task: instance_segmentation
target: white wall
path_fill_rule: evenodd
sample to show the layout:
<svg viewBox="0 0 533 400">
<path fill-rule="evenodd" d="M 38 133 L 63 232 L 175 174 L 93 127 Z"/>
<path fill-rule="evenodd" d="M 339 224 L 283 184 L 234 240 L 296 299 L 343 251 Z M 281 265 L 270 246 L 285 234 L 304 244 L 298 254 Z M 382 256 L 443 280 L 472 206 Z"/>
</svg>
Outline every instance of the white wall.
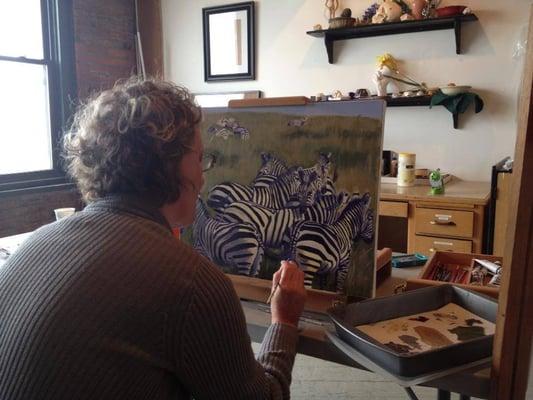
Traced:
<svg viewBox="0 0 533 400">
<path fill-rule="evenodd" d="M 320 92 L 329 93 L 337 89 L 345 93 L 363 87 L 372 89 L 371 76 L 375 68 L 375 57 L 388 51 L 401 61 L 401 70 L 418 80 L 434 87 L 452 82 L 473 86 L 485 101 L 485 109 L 477 115 L 470 111 L 460 119 L 461 130 L 453 130 L 451 114 L 441 107 L 430 110 L 425 107 L 403 108 L 388 108 L 386 118 L 384 148 L 417 153 L 417 167 L 441 168 L 467 180 L 490 180 L 490 166 L 505 156 L 514 154 L 516 131 L 516 106 L 524 57 L 513 57 L 517 42 L 525 36 L 531 0 L 465 0 L 458 3 L 469 5 L 479 18 L 479 22 L 470 22 L 463 25 L 463 55 L 456 55 L 453 31 L 449 30 L 349 40 L 335 43 L 335 64 L 328 64 L 323 40 L 304 34 L 317 23 L 327 26 L 322 0 L 256 0 L 256 46 L 257 80 L 206 84 L 203 78 L 202 7 L 233 3 L 226 0 L 162 0 L 164 54 L 166 78 L 186 86 L 194 92 L 217 92 L 241 90 L 262 90 L 267 97 L 297 95 L 314 95 Z M 354 15 L 359 15 L 373 0 L 341 0 L 341 6 L 351 7 Z M 452 0 L 444 0 L 443 5 L 458 4 Z"/>
</svg>

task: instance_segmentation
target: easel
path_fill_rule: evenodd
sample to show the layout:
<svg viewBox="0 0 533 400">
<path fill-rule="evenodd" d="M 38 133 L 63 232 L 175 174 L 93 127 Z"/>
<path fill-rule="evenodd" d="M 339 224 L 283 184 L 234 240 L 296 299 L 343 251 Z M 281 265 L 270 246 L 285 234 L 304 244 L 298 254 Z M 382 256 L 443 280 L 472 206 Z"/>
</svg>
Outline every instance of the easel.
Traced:
<svg viewBox="0 0 533 400">
<path fill-rule="evenodd" d="M 360 369 L 371 369 L 375 372 L 382 373 L 382 371 L 373 368 L 356 357 L 352 357 L 342 353 L 337 349 L 342 343 L 335 344 L 336 336 L 333 332 L 333 326 L 323 315 L 309 316 L 305 316 L 300 326 L 300 340 L 298 352 L 322 359 L 346 365 Z M 261 342 L 270 322 L 269 308 L 262 304 L 266 301 L 271 289 L 271 283 L 265 280 L 232 275 L 229 275 L 238 295 L 243 299 L 252 301 L 242 301 L 243 308 L 246 317 L 249 334 L 254 341 Z M 456 372 L 464 375 L 463 368 L 483 369 L 486 364 L 486 359 L 483 365 L 478 364 L 450 371 L 443 371 L 439 374 L 432 375 L 411 384 L 422 384 L 439 388 L 439 400 L 448 398 L 450 390 L 467 394 L 460 398 L 467 399 L 470 395 L 484 398 L 485 392 L 480 387 L 482 383 L 476 386 L 475 375 L 469 375 L 468 379 L 463 379 L 464 384 L 461 388 L 454 387 L 455 383 L 450 381 L 446 382 L 445 376 L 450 380 L 449 374 Z M 305 105 L 311 102 L 307 97 L 280 97 L 275 98 L 232 100 L 227 105 L 231 108 L 243 108 L 277 106 Z M 346 301 L 336 294 L 329 292 L 309 289 L 306 310 L 323 313 L 337 301 Z M 410 386 L 411 380 L 407 385 L 400 383 L 406 392 L 410 399 L 418 399 Z M 486 373 L 479 381 L 486 383 Z M 431 380 L 437 380 L 433 385 Z"/>
</svg>

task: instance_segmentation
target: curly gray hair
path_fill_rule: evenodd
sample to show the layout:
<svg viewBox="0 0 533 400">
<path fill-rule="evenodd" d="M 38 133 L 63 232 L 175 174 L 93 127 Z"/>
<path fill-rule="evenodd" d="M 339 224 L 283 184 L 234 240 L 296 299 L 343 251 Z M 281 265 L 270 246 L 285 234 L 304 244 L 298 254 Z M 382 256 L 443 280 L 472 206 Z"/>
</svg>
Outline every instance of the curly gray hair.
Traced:
<svg viewBox="0 0 533 400">
<path fill-rule="evenodd" d="M 89 202 L 113 194 L 132 194 L 146 196 L 155 201 L 159 206 L 178 200 L 183 182 L 178 171 L 178 166 L 183 156 L 189 151 L 195 132 L 201 119 L 201 110 L 194 102 L 192 96 L 186 89 L 164 81 L 134 77 L 117 84 L 112 88 L 94 96 L 85 104 L 79 107 L 71 127 L 63 139 L 63 154 L 67 172 L 75 181 L 85 201 Z"/>
</svg>

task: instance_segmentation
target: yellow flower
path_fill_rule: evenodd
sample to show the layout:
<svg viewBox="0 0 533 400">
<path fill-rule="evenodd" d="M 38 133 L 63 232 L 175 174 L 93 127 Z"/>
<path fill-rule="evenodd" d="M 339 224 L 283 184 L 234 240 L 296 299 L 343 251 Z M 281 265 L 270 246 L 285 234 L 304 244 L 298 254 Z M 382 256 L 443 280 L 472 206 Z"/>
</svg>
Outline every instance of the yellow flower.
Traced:
<svg viewBox="0 0 533 400">
<path fill-rule="evenodd" d="M 377 66 L 379 67 L 386 66 L 392 70 L 393 71 L 397 71 L 398 69 L 397 63 L 393 56 L 388 53 L 384 53 L 386 54 L 381 55 L 376 58 L 377 60 Z"/>
</svg>

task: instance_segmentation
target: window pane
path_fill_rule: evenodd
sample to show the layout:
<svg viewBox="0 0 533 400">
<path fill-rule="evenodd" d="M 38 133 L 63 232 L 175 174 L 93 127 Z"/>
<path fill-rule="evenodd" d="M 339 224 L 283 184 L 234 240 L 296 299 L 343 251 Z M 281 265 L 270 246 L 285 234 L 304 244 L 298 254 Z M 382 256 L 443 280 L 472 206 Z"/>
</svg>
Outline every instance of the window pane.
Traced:
<svg viewBox="0 0 533 400">
<path fill-rule="evenodd" d="M 40 0 L 0 0 L 0 55 L 17 57 L 22 56 L 29 58 L 42 59 L 43 55 L 42 26 Z"/>
<path fill-rule="evenodd" d="M 49 115 L 48 86 L 45 66 L 3 61 L 0 61 L 0 85 L 2 92 L 0 99 L 1 120 L 2 124 L 0 130 L 0 174 L 5 174 L 53 169 Z"/>
</svg>

